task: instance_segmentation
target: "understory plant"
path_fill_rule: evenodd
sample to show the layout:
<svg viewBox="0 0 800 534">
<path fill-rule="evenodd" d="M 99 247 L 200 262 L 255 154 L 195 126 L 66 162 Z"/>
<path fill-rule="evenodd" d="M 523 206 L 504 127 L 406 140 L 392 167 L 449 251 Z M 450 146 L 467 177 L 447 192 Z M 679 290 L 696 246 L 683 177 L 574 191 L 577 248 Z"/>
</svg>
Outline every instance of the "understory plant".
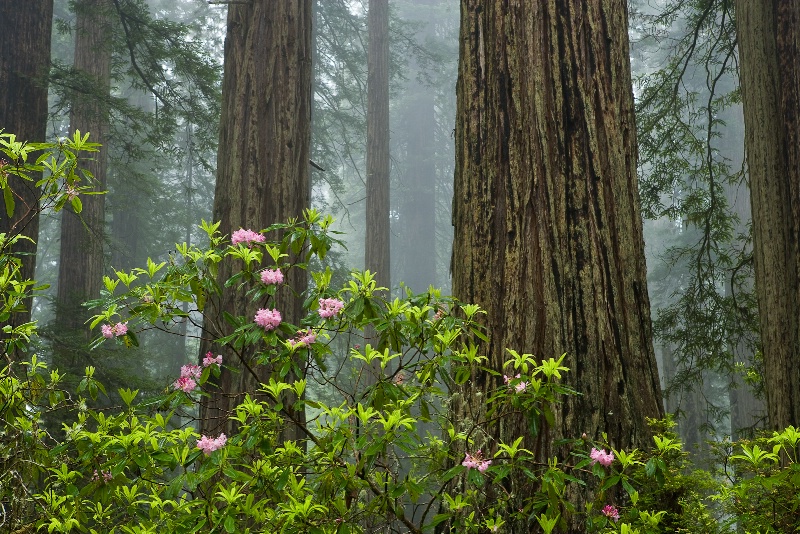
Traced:
<svg viewBox="0 0 800 534">
<path fill-rule="evenodd" d="M 115 391 L 116 408 L 94 402 L 108 393 L 90 366 L 74 390 L 39 354 L 11 357 L 27 347 L 36 325 L 5 329 L 5 362 L 0 370 L 0 532 L 189 533 L 507 532 L 507 525 L 522 520 L 531 532 L 564 532 L 576 513 L 588 532 L 653 533 L 682 532 L 786 532 L 797 528 L 798 432 L 792 428 L 758 440 L 721 446 L 720 473 L 695 472 L 668 422 L 655 422 L 653 449 L 625 451 L 580 438 L 566 445 L 564 457 L 540 458 L 523 446 L 525 435 L 504 441 L 492 437 L 505 418 L 523 410 L 544 422 L 564 395 L 579 394 L 562 385 L 564 355 L 542 359 L 510 349 L 503 369 L 489 369 L 474 342 L 487 336 L 480 325 L 481 309 L 434 291 L 388 298 L 370 272 L 354 272 L 339 286 L 322 261 L 336 242 L 329 219 L 310 209 L 302 218 L 259 231 L 240 229 L 228 236 L 219 235 L 218 224 L 203 223 L 207 246 L 178 244 L 169 259 L 108 276 L 91 325 L 96 335 L 89 348 L 107 344 L 135 347 L 142 332 L 154 328 L 197 338 L 221 331 L 221 321 L 231 326 L 231 333 L 214 339 L 216 348 L 164 380 L 161 393 L 147 396 L 132 388 Z M 218 392 L 220 374 L 248 372 L 247 365 L 264 366 L 270 374 L 227 413 L 225 431 L 200 433 L 199 407 Z M 484 400 L 483 419 L 455 420 L 451 404 L 466 381 L 479 372 L 503 374 L 506 382 Z M 6 267 L 0 315 L 21 309 L 35 283 L 20 278 L 13 254 L 2 248 L 0 258 Z M 295 325 L 284 319 L 276 296 L 293 270 L 307 270 L 312 283 L 301 296 L 305 313 Z M 241 316 L 216 312 L 223 291 L 233 291 L 252 305 L 253 313 Z M 524 508 L 511 509 L 510 473 L 523 472 L 531 484 Z M 46 184 L 56 203 L 74 200 L 56 166 Z M 588 493 L 590 505 L 578 511 L 566 501 L 576 491 Z M 237 266 L 229 280 L 216 280 L 222 261 Z M 79 137 L 52 150 L 73 149 Z M 131 358 L 147 356 L 131 349 Z M 55 414 L 63 423 L 54 429 Z"/>
</svg>

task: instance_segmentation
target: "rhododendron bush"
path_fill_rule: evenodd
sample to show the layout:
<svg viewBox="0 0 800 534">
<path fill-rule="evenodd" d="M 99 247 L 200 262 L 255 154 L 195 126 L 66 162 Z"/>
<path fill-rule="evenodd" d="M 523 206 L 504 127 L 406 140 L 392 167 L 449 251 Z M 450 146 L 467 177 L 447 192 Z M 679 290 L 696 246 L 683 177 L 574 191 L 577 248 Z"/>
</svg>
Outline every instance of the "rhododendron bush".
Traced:
<svg viewBox="0 0 800 534">
<path fill-rule="evenodd" d="M 558 463 L 536 462 L 519 441 L 509 444 L 491 441 L 488 421 L 452 421 L 448 409 L 449 398 L 484 363 L 471 341 L 485 335 L 476 321 L 480 310 L 433 291 L 385 301 L 370 272 L 353 274 L 341 289 L 332 287 L 330 269 L 311 273 L 313 285 L 304 296 L 308 315 L 297 325 L 284 322 L 274 296 L 290 269 L 305 269 L 335 245 L 329 229 L 331 220 L 309 210 L 302 221 L 274 226 L 262 232 L 235 231 L 235 244 L 216 233 L 217 224 L 202 224 L 211 244 L 206 248 L 178 244 L 174 259 L 105 278 L 105 295 L 91 325 L 98 331 L 93 346 L 103 343 L 137 345 L 137 332 L 155 327 L 169 329 L 195 314 L 194 320 L 206 311 L 205 304 L 221 292 L 212 277 L 220 261 L 233 261 L 242 268 L 227 285 L 249 293 L 258 310 L 253 317 L 227 318 L 239 328 L 196 364 L 186 363 L 178 376 L 165 381 L 163 395 L 144 399 L 136 390 L 119 390 L 124 406 L 117 410 L 93 410 L 90 399 L 104 392 L 90 367 L 76 393 L 60 391 L 61 376 L 37 359 L 9 365 L 3 372 L 4 388 L 18 400 L 15 425 L 38 457 L 14 498 L 29 510 L 34 525 L 52 532 L 86 531 L 107 532 L 356 532 L 369 523 L 417 533 L 439 524 L 464 532 L 502 527 L 502 495 L 484 498 L 491 485 L 499 485 L 512 469 L 525 469 L 559 496 L 568 482 Z M 255 345 L 261 362 L 276 370 L 259 392 L 250 392 L 229 416 L 236 422 L 236 433 L 198 434 L 192 408 L 205 400 L 223 366 L 234 365 L 222 355 L 227 345 Z M 501 387 L 491 399 L 494 424 L 510 411 L 522 408 L 544 417 L 559 394 L 570 392 L 558 383 L 561 359 L 536 360 L 510 351 L 515 387 Z M 290 400 L 307 414 L 306 441 L 282 441 L 279 436 L 288 422 L 283 407 Z M 63 438 L 55 442 L 40 421 L 53 408 L 70 411 Z M 561 500 L 544 498 L 524 512 L 533 518 L 559 518 Z M 306 364 L 291 382 L 284 363 L 300 355 Z M 569 470 L 588 470 L 590 459 L 578 451 Z M 371 324 L 375 337 L 366 340 L 362 332 Z M 265 239 L 281 230 L 279 242 Z"/>
<path fill-rule="evenodd" d="M 800 434 L 792 428 L 757 441 L 721 446 L 723 479 L 690 472 L 684 451 L 667 424 L 658 422 L 652 451 L 614 450 L 614 436 L 586 437 L 579 428 L 559 458 L 538 458 L 527 446 L 534 436 L 519 436 L 507 443 L 492 438 L 508 416 L 522 411 L 537 423 L 529 427 L 543 430 L 562 396 L 576 394 L 561 384 L 563 357 L 538 359 L 510 348 L 503 369 L 489 369 L 473 343 L 488 336 L 479 325 L 480 309 L 433 291 L 386 300 L 370 272 L 355 272 L 340 286 L 334 286 L 330 268 L 313 269 L 336 243 L 330 230 L 331 219 L 309 210 L 302 219 L 259 230 L 239 229 L 229 238 L 218 233 L 216 224 L 203 223 L 209 246 L 178 244 L 172 259 L 104 278 L 105 294 L 95 305 L 93 348 L 105 343 L 136 347 L 140 333 L 153 327 L 181 333 L 182 321 L 227 321 L 236 329 L 195 362 L 186 362 L 175 377 L 164 377 L 162 393 L 152 397 L 124 387 L 117 392 L 121 405 L 100 410 L 94 403 L 106 392 L 90 366 L 74 391 L 66 390 L 64 377 L 33 353 L 24 362 L 10 357 L 10 348 L 25 349 L 35 325 L 5 329 L 5 361 L 0 372 L 0 532 L 178 533 L 191 532 L 269 533 L 434 532 L 505 532 L 509 517 L 524 518 L 532 532 L 563 532 L 567 516 L 580 517 L 586 532 L 732 532 L 739 528 L 755 532 L 788 532 L 797 524 L 797 450 Z M 251 347 L 273 374 L 229 413 L 233 431 L 200 433 L 196 415 L 224 368 L 239 371 L 233 347 Z M 486 419 L 454 420 L 450 403 L 463 401 L 460 387 L 478 372 L 493 376 L 498 387 L 486 399 Z M 257 311 L 243 316 L 213 316 L 208 304 L 222 294 L 214 276 L 221 261 L 233 261 L 238 270 L 223 286 L 244 293 Z M 297 325 L 286 321 L 274 296 L 294 269 L 308 269 L 312 283 L 303 297 L 306 313 Z M 18 279 L 17 259 L 0 251 L 6 270 L 0 281 L 0 317 L 20 308 L 34 283 Z M 578 511 L 569 502 L 569 494 L 589 492 L 591 505 Z M 287 426 L 301 424 L 303 440 L 285 440 Z M 526 496 L 526 507 L 512 509 L 508 504 L 514 491 Z M 290 421 L 287 404 L 306 415 L 306 422 Z M 514 487 L 511 472 L 525 473 L 527 485 Z M 64 205 L 71 193 L 57 186 L 52 192 Z M 60 430 L 44 422 L 67 421 Z"/>
</svg>

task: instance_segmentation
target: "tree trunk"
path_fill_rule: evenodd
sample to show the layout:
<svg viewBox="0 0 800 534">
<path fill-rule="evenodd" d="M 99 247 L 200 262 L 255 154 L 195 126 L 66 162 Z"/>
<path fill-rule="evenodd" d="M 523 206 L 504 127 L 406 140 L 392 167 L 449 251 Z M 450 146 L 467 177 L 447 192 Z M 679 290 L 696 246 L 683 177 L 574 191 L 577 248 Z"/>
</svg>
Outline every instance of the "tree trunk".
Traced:
<svg viewBox="0 0 800 534">
<path fill-rule="evenodd" d="M 419 79 L 423 74 L 422 67 L 412 60 L 407 87 L 406 108 L 403 115 L 406 151 L 404 181 L 405 190 L 402 200 L 400 234 L 402 238 L 401 270 L 403 283 L 416 292 L 424 292 L 431 285 L 436 285 L 436 176 L 435 153 L 436 112 L 433 89 Z M 424 47 L 426 38 L 432 36 L 435 21 L 429 19 L 421 22 L 426 25 L 416 36 Z M 431 0 L 415 0 L 416 15 L 430 14 Z"/>
<path fill-rule="evenodd" d="M 47 113 L 47 88 L 46 77 L 49 71 L 53 5 L 53 0 L 39 0 L 23 2 L 0 1 L 0 98 L 0 129 L 7 133 L 15 133 L 18 141 L 44 142 L 46 135 Z M 9 183 L 15 195 L 16 208 L 12 217 L 7 216 L 4 207 L 0 213 L 0 232 L 9 235 L 23 234 L 34 240 L 38 239 L 39 218 L 38 214 L 40 190 L 32 183 L 11 176 Z M 14 252 L 21 254 L 22 267 L 21 278 L 34 279 L 36 243 L 21 239 L 15 246 Z M 30 310 L 13 315 L 8 324 L 15 326 L 30 321 Z"/>
<path fill-rule="evenodd" d="M 736 0 L 737 30 L 741 63 L 741 83 L 745 122 L 745 142 L 750 180 L 756 293 L 758 302 L 764 361 L 764 380 L 770 429 L 800 424 L 800 248 L 800 118 L 797 113 L 800 102 L 800 3 L 789 0 L 755 2 Z"/>
<path fill-rule="evenodd" d="M 490 342 L 479 349 L 489 357 L 489 366 L 500 372 L 507 346 L 545 358 L 566 354 L 566 383 L 582 393 L 557 406 L 556 423 L 542 442 L 542 459 L 558 453 L 551 444 L 553 439 L 581 437 L 582 432 L 597 440 L 604 431 L 614 448 L 648 447 L 647 417 L 662 417 L 661 394 L 653 348 L 636 172 L 637 155 L 625 0 L 522 2 L 462 0 L 460 62 L 457 88 L 456 159 L 454 206 L 453 293 L 460 300 L 479 304 L 488 312 L 486 321 Z M 464 399 L 484 398 L 503 383 L 489 374 L 477 373 L 467 385 Z M 509 442 L 519 435 L 531 435 L 525 419 L 521 417 L 495 428 L 492 438 Z M 529 525 L 516 525 L 512 532 L 525 532 Z M 497 445 L 487 442 L 484 449 L 493 452 Z M 570 531 L 584 531 L 574 524 Z"/>
<path fill-rule="evenodd" d="M 390 237 L 389 216 L 390 206 L 389 95 L 389 15 L 388 0 L 370 0 L 368 8 L 368 29 L 369 35 L 368 50 L 367 109 L 367 179 L 365 253 L 365 268 L 375 273 L 378 286 L 390 287 Z"/>
<path fill-rule="evenodd" d="M 105 190 L 108 153 L 107 145 L 109 128 L 107 99 L 110 88 L 111 44 L 111 23 L 108 11 L 110 7 L 108 0 L 84 0 L 75 5 L 76 16 L 74 68 L 96 85 L 88 92 L 76 92 L 73 96 L 70 118 L 70 130 L 90 134 L 90 141 L 102 144 L 99 151 L 82 159 L 80 166 L 94 176 L 93 186 L 98 190 Z M 61 224 L 61 241 L 56 309 L 56 325 L 59 333 L 82 331 L 85 336 L 90 335 L 85 323 L 89 313 L 80 306 L 84 301 L 100 297 L 104 267 L 103 243 L 104 239 L 104 195 L 85 195 L 81 197 L 82 211 L 77 215 L 68 202 L 62 211 Z"/>
<path fill-rule="evenodd" d="M 730 375 L 729 395 L 730 417 L 730 435 L 733 440 L 753 436 L 756 431 L 764 426 L 766 410 L 765 399 L 756 397 L 751 384 L 745 382 L 739 372 L 734 370 Z M 734 364 L 742 363 L 748 367 L 753 367 L 756 348 L 759 344 L 757 332 L 752 325 L 751 317 L 747 304 L 750 299 L 743 298 L 742 293 L 753 294 L 753 279 L 751 271 L 746 281 L 741 282 L 730 277 L 726 280 L 725 287 L 726 297 L 735 297 L 741 314 L 741 332 L 738 338 L 731 339 L 730 349 Z M 739 219 L 734 229 L 734 235 L 748 235 L 752 220 L 749 185 L 744 179 L 736 183 L 724 183 L 723 188 L 725 193 L 727 204 Z M 744 142 L 744 126 L 740 128 L 727 128 L 719 140 L 721 155 L 726 158 L 731 169 L 741 169 L 744 162 L 744 154 L 742 150 Z M 743 119 L 741 105 L 727 110 L 723 118 L 727 124 L 743 125 Z M 751 246 L 744 251 L 752 254 Z"/>
<path fill-rule="evenodd" d="M 224 65 L 223 98 L 213 219 L 221 222 L 220 231 L 229 235 L 238 228 L 262 229 L 276 222 L 284 222 L 291 217 L 300 217 L 309 204 L 309 162 L 312 49 L 311 32 L 311 0 L 284 2 L 257 0 L 251 3 L 229 4 Z M 227 366 L 237 370 L 223 369 L 217 388 L 210 389 L 211 396 L 201 407 L 202 431 L 208 433 L 231 431 L 228 416 L 247 391 L 253 396 L 262 382 L 267 382 L 271 370 L 266 366 L 253 366 L 253 350 L 237 354 L 228 346 L 221 349 Z M 201 356 L 207 351 L 221 352 L 212 340 L 230 333 L 230 327 L 221 320 L 223 311 L 252 318 L 256 309 L 264 303 L 250 303 L 242 291 L 226 288 L 216 308 L 205 312 L 219 319 L 214 322 L 206 320 Z M 302 300 L 285 287 L 277 293 L 274 305 L 280 311 L 285 322 L 298 324 L 303 315 Z M 307 284 L 305 272 L 294 268 L 285 279 L 295 293 L 301 295 Z M 218 278 L 221 284 L 240 267 L 226 260 L 220 266 Z M 289 438 L 299 437 L 296 426 L 293 435 L 283 435 Z M 302 418 L 302 413 L 292 413 L 292 417 Z"/>
</svg>

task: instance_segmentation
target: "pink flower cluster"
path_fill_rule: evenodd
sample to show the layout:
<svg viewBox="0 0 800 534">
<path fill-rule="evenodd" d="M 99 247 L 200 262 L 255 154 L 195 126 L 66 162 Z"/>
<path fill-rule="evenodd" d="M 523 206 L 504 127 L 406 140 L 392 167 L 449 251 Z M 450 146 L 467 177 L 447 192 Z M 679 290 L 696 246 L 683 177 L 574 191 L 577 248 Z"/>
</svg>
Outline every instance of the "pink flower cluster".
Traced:
<svg viewBox="0 0 800 534">
<path fill-rule="evenodd" d="M 483 473 L 488 469 L 492 462 L 492 461 L 487 459 L 483 459 L 481 450 L 479 450 L 473 455 L 466 453 L 465 458 L 462 463 L 462 465 L 468 468 L 476 468 L 479 472 Z"/>
<path fill-rule="evenodd" d="M 221 449 L 226 443 L 227 439 L 226 434 L 222 433 L 216 438 L 210 438 L 204 435 L 201 438 L 197 443 L 197 447 L 207 456 L 212 452 Z"/>
<path fill-rule="evenodd" d="M 328 318 L 332 317 L 340 312 L 344 306 L 343 301 L 333 298 L 328 298 L 324 299 L 319 299 L 319 306 L 318 313 L 320 317 L 324 318 Z"/>
<path fill-rule="evenodd" d="M 254 322 L 268 331 L 275 329 L 281 322 L 282 318 L 280 312 L 274 309 L 259 309 L 254 318 Z"/>
<path fill-rule="evenodd" d="M 517 393 L 521 393 L 526 391 L 528 383 L 524 381 L 519 381 L 521 382 L 515 383 L 513 387 Z M 503 375 L 505 385 L 508 384 L 512 381 L 521 377 L 518 373 L 515 377 L 511 377 Z"/>
<path fill-rule="evenodd" d="M 618 521 L 620 517 L 619 510 L 613 506 L 609 504 L 602 509 L 602 513 L 609 518 L 616 522 Z"/>
<path fill-rule="evenodd" d="M 203 365 L 185 365 L 181 367 L 181 373 L 179 378 L 173 383 L 173 387 L 177 390 L 181 390 L 187 393 L 191 393 L 197 386 L 197 382 L 202 375 L 202 369 L 214 364 L 218 365 L 222 365 L 222 354 L 214 357 L 212 353 L 208 351 L 203 360 Z"/>
<path fill-rule="evenodd" d="M 125 335 L 128 330 L 127 323 L 120 323 L 113 325 L 106 324 L 102 325 L 101 330 L 103 337 L 109 339 L 113 337 L 120 337 Z"/>
<path fill-rule="evenodd" d="M 213 356 L 212 352 L 208 351 L 203 360 L 203 367 L 207 367 L 213 364 L 220 365 L 222 364 L 222 355 Z"/>
<path fill-rule="evenodd" d="M 95 468 L 91 481 L 100 481 L 102 477 L 102 482 L 107 483 L 109 482 L 114 478 L 110 471 L 102 471 L 100 474 Z"/>
<path fill-rule="evenodd" d="M 310 329 L 306 329 L 308 330 L 298 332 L 296 338 L 291 339 L 286 341 L 292 349 L 300 345 L 308 347 L 316 341 L 316 334 Z"/>
<path fill-rule="evenodd" d="M 79 194 L 75 187 L 68 185 L 66 188 L 65 193 L 67 194 L 68 200 L 72 200 L 78 196 Z"/>
<path fill-rule="evenodd" d="M 268 285 L 279 284 L 284 281 L 284 277 L 282 272 L 278 269 L 274 270 L 270 269 L 265 269 L 267 270 L 262 271 L 260 276 L 262 283 Z"/>
<path fill-rule="evenodd" d="M 590 452 L 590 457 L 592 460 L 591 464 L 599 463 L 603 466 L 607 467 L 611 465 L 614 461 L 614 457 L 613 453 L 609 452 L 608 453 L 603 449 L 599 450 L 593 447 Z"/>
<path fill-rule="evenodd" d="M 265 241 L 265 237 L 261 234 L 248 229 L 247 230 L 239 228 L 241 229 L 234 231 L 231 237 L 231 242 L 234 246 L 240 243 L 248 244 L 249 245 L 255 242 L 260 243 Z"/>
<path fill-rule="evenodd" d="M 202 374 L 202 368 L 198 365 L 185 365 L 181 367 L 181 376 L 173 383 L 173 387 L 177 390 L 180 390 L 186 393 L 191 393 L 197 386 L 197 381 Z"/>
</svg>

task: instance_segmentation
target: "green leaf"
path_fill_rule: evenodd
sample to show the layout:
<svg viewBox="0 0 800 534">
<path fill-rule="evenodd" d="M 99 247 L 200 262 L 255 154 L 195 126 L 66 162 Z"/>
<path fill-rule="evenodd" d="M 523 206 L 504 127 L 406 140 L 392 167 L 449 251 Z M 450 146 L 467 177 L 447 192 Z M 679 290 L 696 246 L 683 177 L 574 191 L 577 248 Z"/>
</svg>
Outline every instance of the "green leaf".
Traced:
<svg viewBox="0 0 800 534">
<path fill-rule="evenodd" d="M 450 480 L 462 472 L 467 468 L 460 464 L 448 470 L 442 475 L 441 480 L 442 483 L 446 482 Z"/>
<path fill-rule="evenodd" d="M 139 390 L 132 390 L 124 388 L 120 388 L 118 391 L 124 403 L 129 406 L 137 394 L 138 394 Z"/>
<path fill-rule="evenodd" d="M 15 202 L 13 198 L 13 194 L 10 186 L 6 185 L 3 190 L 6 212 L 9 218 L 13 217 L 15 208 Z"/>
</svg>

